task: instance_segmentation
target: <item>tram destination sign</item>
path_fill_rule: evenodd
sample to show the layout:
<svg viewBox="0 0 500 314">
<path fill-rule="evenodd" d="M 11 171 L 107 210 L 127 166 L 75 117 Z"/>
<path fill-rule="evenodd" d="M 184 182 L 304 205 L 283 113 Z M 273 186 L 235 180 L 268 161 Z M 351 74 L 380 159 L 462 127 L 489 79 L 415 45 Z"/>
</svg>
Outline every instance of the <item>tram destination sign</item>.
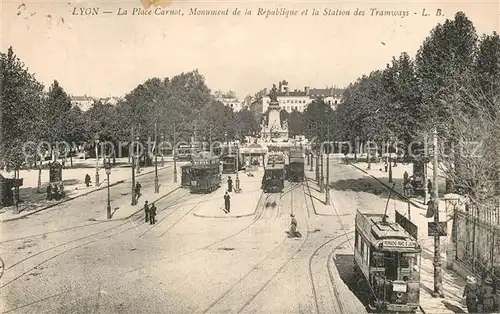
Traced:
<svg viewBox="0 0 500 314">
<path fill-rule="evenodd" d="M 399 247 L 410 248 L 414 248 L 416 247 L 416 243 L 415 241 L 399 240 L 383 240 L 382 244 L 383 244 L 384 247 Z"/>
</svg>

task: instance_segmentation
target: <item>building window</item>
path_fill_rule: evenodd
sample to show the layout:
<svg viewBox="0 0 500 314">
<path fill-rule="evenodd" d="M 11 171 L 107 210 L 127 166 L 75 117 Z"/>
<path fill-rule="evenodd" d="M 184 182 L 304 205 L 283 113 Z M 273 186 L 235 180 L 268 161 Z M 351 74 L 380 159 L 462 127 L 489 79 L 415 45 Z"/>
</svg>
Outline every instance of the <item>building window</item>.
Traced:
<svg viewBox="0 0 500 314">
<path fill-rule="evenodd" d="M 339 101 L 335 100 L 335 104 L 339 103 L 337 102 Z"/>
</svg>

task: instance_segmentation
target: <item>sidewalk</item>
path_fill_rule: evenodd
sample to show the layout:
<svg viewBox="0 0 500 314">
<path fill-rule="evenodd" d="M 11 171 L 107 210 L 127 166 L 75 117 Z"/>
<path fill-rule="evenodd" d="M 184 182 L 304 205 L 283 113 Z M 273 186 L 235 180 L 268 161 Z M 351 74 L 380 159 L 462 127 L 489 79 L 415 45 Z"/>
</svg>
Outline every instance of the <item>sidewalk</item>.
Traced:
<svg viewBox="0 0 500 314">
<path fill-rule="evenodd" d="M 420 304 L 426 313 L 456 313 L 461 310 L 465 312 L 467 311 L 461 306 L 460 302 L 466 281 L 453 271 L 446 268 L 446 252 L 448 242 L 446 238 L 442 238 L 441 243 L 441 254 L 443 281 L 443 291 L 445 295 L 445 299 L 437 298 L 433 298 L 431 294 L 434 288 L 434 268 L 433 264 L 434 252 L 434 238 L 428 235 L 427 224 L 431 219 L 425 217 L 426 207 L 417 202 L 414 202 L 421 205 L 419 207 L 413 206 L 410 207 L 410 219 L 418 228 L 418 241 L 422 248 L 421 263 L 421 289 Z M 388 174 L 383 171 L 379 171 L 375 164 L 372 164 L 372 168 L 377 170 L 366 170 L 366 163 L 358 163 L 354 165 L 344 165 L 347 167 L 354 167 L 363 172 L 379 180 L 387 186 L 391 187 L 388 183 Z M 402 200 L 396 199 L 391 199 L 390 213 L 389 216 L 393 221 L 395 209 L 408 218 L 408 204 Z M 397 183 L 396 178 L 401 178 L 405 170 L 411 175 L 411 165 L 406 165 L 398 164 L 398 167 L 393 168 L 393 181 Z M 441 220 L 444 221 L 446 214 L 446 208 L 444 200 L 440 200 L 439 208 Z M 451 222 L 448 222 L 448 236 L 451 236 Z M 440 187 L 445 187 L 443 183 Z M 376 184 L 377 180 L 372 182 Z"/>
<path fill-rule="evenodd" d="M 107 181 L 104 169 L 100 169 L 99 173 L 100 177 L 100 184 L 96 187 L 94 182 L 87 188 L 84 182 L 84 178 L 86 173 L 90 175 L 93 181 L 95 180 L 95 172 L 87 171 L 90 169 L 63 169 L 63 180 L 66 194 L 65 198 L 59 201 L 47 201 L 45 190 L 48 183 L 48 170 L 42 170 L 42 182 L 41 193 L 37 193 L 38 177 L 38 170 L 20 170 L 20 177 L 25 176 L 23 187 L 20 187 L 20 197 L 22 201 L 19 205 L 20 214 L 13 214 L 14 206 L 4 207 L 0 208 L 0 222 L 5 222 L 20 219 L 33 214 L 85 195 L 107 188 Z M 110 187 L 124 182 L 130 181 L 131 173 L 131 168 L 113 168 L 110 177 Z M 142 168 L 141 173 L 135 176 L 138 177 L 151 173 L 155 171 L 154 167 Z M 171 167 L 171 164 L 164 167 L 158 167 L 158 172 Z"/>
<path fill-rule="evenodd" d="M 102 212 L 93 220 L 96 221 L 125 220 L 137 213 L 143 210 L 144 202 L 147 200 L 149 204 L 159 201 L 181 188 L 179 183 L 170 183 L 160 182 L 160 193 L 154 193 L 154 185 L 146 187 L 142 189 L 140 198 L 135 206 L 131 206 L 131 192 L 125 195 L 121 195 L 119 200 L 115 202 L 111 201 L 111 205 L 112 215 L 111 219 L 107 219 L 107 203 L 103 201 Z"/>
<path fill-rule="evenodd" d="M 194 214 L 194 216 L 205 218 L 237 218 L 246 217 L 254 215 L 257 206 L 262 194 L 261 186 L 263 171 L 260 167 L 259 170 L 253 173 L 254 177 L 250 177 L 244 172 L 240 170 L 239 174 L 241 193 L 235 193 L 234 191 L 236 174 L 222 175 L 222 183 L 220 188 L 214 192 L 214 197 L 207 201 L 201 206 L 197 210 Z M 224 207 L 224 195 L 227 190 L 227 182 L 228 176 L 231 176 L 233 183 L 233 192 L 229 193 L 231 200 L 231 204 L 230 213 L 226 214 L 223 209 Z"/>
</svg>

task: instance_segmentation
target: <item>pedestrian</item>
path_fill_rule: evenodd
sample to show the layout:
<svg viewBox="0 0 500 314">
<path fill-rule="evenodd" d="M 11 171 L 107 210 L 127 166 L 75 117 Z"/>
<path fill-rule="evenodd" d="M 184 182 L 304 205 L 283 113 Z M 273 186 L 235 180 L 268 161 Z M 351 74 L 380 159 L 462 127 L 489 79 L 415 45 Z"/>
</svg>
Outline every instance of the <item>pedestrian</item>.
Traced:
<svg viewBox="0 0 500 314">
<path fill-rule="evenodd" d="M 153 204 L 155 203 L 152 203 L 150 209 L 149 208 L 150 220 L 150 224 L 154 225 L 156 221 L 155 216 L 156 218 L 156 209 L 157 209 L 155 205 Z"/>
<path fill-rule="evenodd" d="M 138 200 L 141 195 L 141 189 L 142 187 L 140 183 L 138 182 L 136 182 L 135 190 L 136 196 L 136 201 L 138 201 Z"/>
<path fill-rule="evenodd" d="M 227 191 L 226 190 L 224 197 L 225 209 L 226 213 L 230 213 L 230 197 Z"/>
<path fill-rule="evenodd" d="M 290 215 L 292 219 L 291 219 L 290 236 L 295 237 L 297 232 L 297 222 L 293 213 Z"/>
<path fill-rule="evenodd" d="M 46 189 L 46 199 L 50 201 L 51 199 L 52 201 L 52 185 L 49 183 Z"/>
<path fill-rule="evenodd" d="M 403 184 L 405 187 L 408 182 L 409 175 L 408 174 L 406 170 L 403 175 Z"/>
<path fill-rule="evenodd" d="M 463 298 L 465 301 L 468 313 L 477 313 L 478 303 L 478 293 L 479 293 L 476 279 L 472 276 L 467 276 L 467 283 L 464 289 L 463 296 Z"/>
<path fill-rule="evenodd" d="M 385 172 L 389 171 L 388 170 L 388 165 L 387 160 L 384 165 Z"/>
<path fill-rule="evenodd" d="M 84 182 L 85 180 L 86 187 L 90 187 L 89 186 L 91 182 L 91 178 L 89 174 L 86 174 L 85 178 Z"/>
<path fill-rule="evenodd" d="M 146 223 L 149 222 L 150 214 L 149 216 L 150 212 L 149 205 L 148 206 L 148 202 L 146 199 L 144 206 L 145 217 L 145 221 Z"/>
<path fill-rule="evenodd" d="M 227 181 L 228 187 L 228 192 L 232 192 L 232 180 L 230 176 L 229 177 Z"/>
<path fill-rule="evenodd" d="M 495 309 L 495 295 L 493 287 L 493 282 L 490 276 L 489 276 L 484 279 L 480 289 L 479 296 L 480 294 L 480 302 L 482 305 L 482 313 L 492 313 Z"/>
<path fill-rule="evenodd" d="M 435 196 L 433 194 L 433 187 L 432 183 L 430 179 L 428 179 L 427 186 L 428 192 L 431 196 Z"/>
<path fill-rule="evenodd" d="M 431 198 L 427 203 L 428 208 L 427 206 L 426 218 L 429 218 L 434 217 L 436 209 L 435 204 L 435 200 Z"/>
</svg>

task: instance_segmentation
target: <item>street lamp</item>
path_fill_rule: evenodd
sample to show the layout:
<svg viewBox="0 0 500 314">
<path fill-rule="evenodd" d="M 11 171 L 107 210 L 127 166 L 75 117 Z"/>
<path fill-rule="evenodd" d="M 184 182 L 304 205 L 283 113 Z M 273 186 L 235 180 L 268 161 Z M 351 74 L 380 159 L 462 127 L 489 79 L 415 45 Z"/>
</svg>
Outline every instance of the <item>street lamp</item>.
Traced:
<svg viewBox="0 0 500 314">
<path fill-rule="evenodd" d="M 136 173 L 139 174 L 140 174 L 140 164 L 139 147 L 139 140 L 140 140 L 139 136 L 136 136 L 137 147 L 136 152 L 137 152 L 136 157 L 137 164 L 136 167 Z"/>
<path fill-rule="evenodd" d="M 157 125 L 155 122 L 155 135 L 154 133 L 155 139 L 155 162 L 155 189 L 154 193 L 159 193 L 159 185 L 158 178 L 157 159 L 158 151 L 157 132 Z"/>
<path fill-rule="evenodd" d="M 176 157 L 176 127 L 174 123 L 173 128 L 173 143 L 172 148 L 173 166 L 173 176 L 174 174 L 173 182 L 176 183 L 177 183 L 177 176 Z"/>
<path fill-rule="evenodd" d="M 164 158 L 163 151 L 162 149 L 161 156 L 161 162 L 162 162 L 161 166 L 164 167 Z M 164 134 L 162 133 L 161 138 L 161 140 L 162 146 L 165 140 Z"/>
<path fill-rule="evenodd" d="M 235 188 L 236 186 L 235 191 L 236 193 L 240 193 L 241 191 L 240 187 L 239 170 L 239 158 L 240 154 L 239 145 L 239 141 L 237 144 L 236 165 L 236 177 L 235 184 L 236 182 Z"/>
<path fill-rule="evenodd" d="M 96 167 L 95 182 L 95 186 L 99 186 L 99 157 L 98 152 L 99 136 L 97 133 L 95 136 L 95 147 L 96 163 Z"/>
<path fill-rule="evenodd" d="M 229 148 L 228 135 L 226 131 L 224 134 L 226 142 L 226 145 L 227 153 L 229 153 Z"/>
<path fill-rule="evenodd" d="M 110 197 L 110 182 L 109 177 L 111 173 L 111 165 L 109 161 L 105 164 L 105 172 L 107 176 L 107 218 L 110 219 L 111 219 L 111 214 Z"/>
</svg>

